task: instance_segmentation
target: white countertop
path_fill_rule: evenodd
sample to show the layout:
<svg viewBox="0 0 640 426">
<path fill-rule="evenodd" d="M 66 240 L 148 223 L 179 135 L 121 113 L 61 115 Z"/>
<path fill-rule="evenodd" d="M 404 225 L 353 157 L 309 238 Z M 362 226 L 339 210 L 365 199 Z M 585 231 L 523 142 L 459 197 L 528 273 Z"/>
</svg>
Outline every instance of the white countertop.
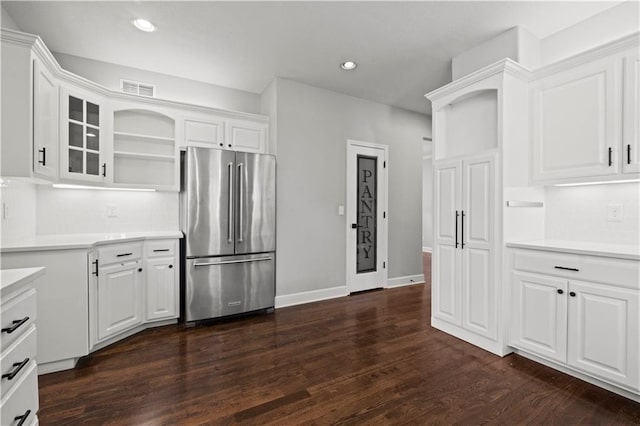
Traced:
<svg viewBox="0 0 640 426">
<path fill-rule="evenodd" d="M 13 252 L 45 250 L 55 250 L 74 249 L 91 248 L 99 245 L 120 242 L 140 241 L 151 239 L 178 238 L 182 238 L 183 234 L 179 231 L 163 231 L 159 232 L 136 232 L 114 233 L 78 234 L 40 235 L 24 239 L 18 242 L 3 244 L 0 248 L 0 252 L 4 253 Z"/>
<path fill-rule="evenodd" d="M 45 267 L 34 267 L 30 268 L 8 269 L 0 270 L 0 288 L 2 293 L 9 289 L 9 287 L 18 286 L 28 281 L 33 280 L 38 277 L 44 275 L 45 271 Z"/>
<path fill-rule="evenodd" d="M 620 258 L 636 260 L 640 260 L 640 246 L 636 245 L 615 244 L 562 240 L 537 240 L 533 241 L 506 242 L 506 247 L 553 251 L 571 253 Z"/>
</svg>

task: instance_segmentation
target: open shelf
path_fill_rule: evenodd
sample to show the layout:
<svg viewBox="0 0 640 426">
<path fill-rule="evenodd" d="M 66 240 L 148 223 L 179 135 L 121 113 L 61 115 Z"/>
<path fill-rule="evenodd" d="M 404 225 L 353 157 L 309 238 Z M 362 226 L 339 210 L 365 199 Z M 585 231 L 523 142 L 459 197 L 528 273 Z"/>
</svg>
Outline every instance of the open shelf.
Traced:
<svg viewBox="0 0 640 426">
<path fill-rule="evenodd" d="M 118 136 L 125 137 L 140 139 L 147 139 L 160 142 L 160 141 L 173 142 L 175 141 L 175 138 L 171 137 L 152 136 L 150 135 L 133 133 L 125 132 L 120 132 L 114 131 L 114 136 Z"/>
<path fill-rule="evenodd" d="M 135 152 L 119 151 L 114 151 L 114 156 L 137 158 L 141 159 L 158 160 L 164 160 L 175 161 L 175 155 L 167 155 L 151 154 Z"/>
</svg>

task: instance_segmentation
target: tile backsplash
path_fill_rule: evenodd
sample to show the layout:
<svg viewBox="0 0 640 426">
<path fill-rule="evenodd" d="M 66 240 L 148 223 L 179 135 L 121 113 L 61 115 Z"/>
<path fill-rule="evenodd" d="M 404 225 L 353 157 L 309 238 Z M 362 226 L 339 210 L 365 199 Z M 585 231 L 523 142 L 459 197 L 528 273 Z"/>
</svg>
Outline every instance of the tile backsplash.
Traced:
<svg viewBox="0 0 640 426">
<path fill-rule="evenodd" d="M 632 244 L 638 245 L 640 241 L 640 183 L 622 183 L 614 184 L 562 187 L 546 187 L 546 196 L 545 239 L 555 239 L 609 243 Z M 622 206 L 622 221 L 608 221 L 608 210 L 609 206 Z"/>
</svg>

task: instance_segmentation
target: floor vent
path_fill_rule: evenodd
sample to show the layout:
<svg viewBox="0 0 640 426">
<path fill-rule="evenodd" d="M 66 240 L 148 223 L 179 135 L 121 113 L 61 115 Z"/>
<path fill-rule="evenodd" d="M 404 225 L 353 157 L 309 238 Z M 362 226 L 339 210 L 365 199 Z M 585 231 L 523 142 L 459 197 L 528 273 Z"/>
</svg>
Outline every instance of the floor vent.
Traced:
<svg viewBox="0 0 640 426">
<path fill-rule="evenodd" d="M 155 97 L 155 86 L 150 84 L 146 83 L 137 82 L 129 80 L 121 80 L 121 91 L 125 93 L 148 97 Z"/>
</svg>

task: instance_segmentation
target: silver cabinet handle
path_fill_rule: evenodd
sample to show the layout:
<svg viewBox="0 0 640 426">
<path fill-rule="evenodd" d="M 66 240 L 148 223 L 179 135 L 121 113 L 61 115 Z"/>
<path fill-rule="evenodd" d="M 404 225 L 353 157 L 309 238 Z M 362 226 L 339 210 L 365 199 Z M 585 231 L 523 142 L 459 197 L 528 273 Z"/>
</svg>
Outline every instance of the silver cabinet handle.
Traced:
<svg viewBox="0 0 640 426">
<path fill-rule="evenodd" d="M 228 230 L 227 228 L 228 234 L 228 243 L 233 243 L 232 233 L 233 235 L 233 164 L 231 161 L 228 165 L 228 177 L 229 181 L 228 186 Z"/>
<path fill-rule="evenodd" d="M 194 264 L 194 267 L 205 266 L 214 266 L 218 265 L 231 264 L 246 263 L 262 261 L 269 261 L 273 259 L 270 257 L 266 257 L 264 258 L 247 259 L 239 260 L 232 260 L 215 262 L 197 263 Z"/>
<path fill-rule="evenodd" d="M 242 171 L 244 164 L 239 162 L 238 166 L 238 175 L 239 197 L 239 214 L 238 218 L 239 224 L 239 233 L 238 242 L 243 243 L 243 213 L 244 207 L 243 203 L 244 193 L 242 177 Z"/>
</svg>

